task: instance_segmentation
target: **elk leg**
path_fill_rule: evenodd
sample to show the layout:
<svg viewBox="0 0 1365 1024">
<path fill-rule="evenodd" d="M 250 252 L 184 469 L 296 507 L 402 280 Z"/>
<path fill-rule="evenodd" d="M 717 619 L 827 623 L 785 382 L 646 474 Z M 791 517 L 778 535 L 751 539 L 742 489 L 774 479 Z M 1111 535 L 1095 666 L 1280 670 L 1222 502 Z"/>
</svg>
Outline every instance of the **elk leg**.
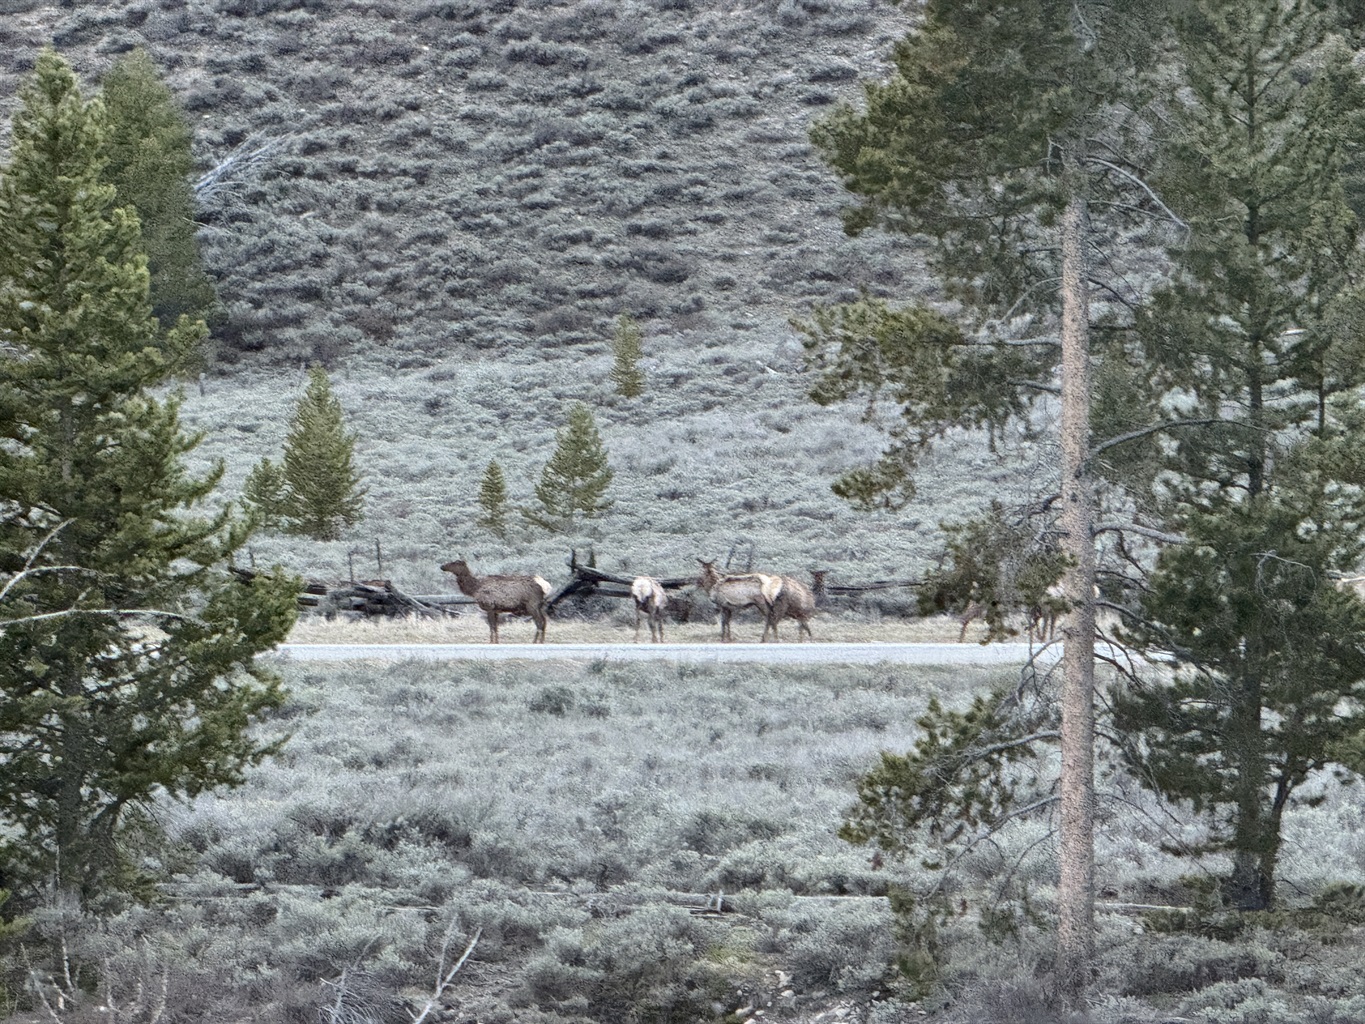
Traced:
<svg viewBox="0 0 1365 1024">
<path fill-rule="evenodd" d="M 976 603 L 972 603 L 968 607 L 963 617 L 958 643 L 965 642 L 965 638 L 968 627 L 972 621 L 984 614 L 984 607 Z"/>
<path fill-rule="evenodd" d="M 495 610 L 490 610 L 486 613 L 490 629 L 490 643 L 496 644 L 499 643 L 498 626 L 498 612 Z"/>
</svg>

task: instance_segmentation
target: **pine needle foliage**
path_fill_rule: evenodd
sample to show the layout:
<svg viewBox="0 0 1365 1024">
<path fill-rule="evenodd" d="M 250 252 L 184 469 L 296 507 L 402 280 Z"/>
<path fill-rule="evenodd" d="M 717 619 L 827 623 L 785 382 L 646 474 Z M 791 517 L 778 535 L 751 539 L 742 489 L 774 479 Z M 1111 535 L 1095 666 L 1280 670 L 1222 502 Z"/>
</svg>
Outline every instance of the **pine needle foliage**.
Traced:
<svg viewBox="0 0 1365 1024">
<path fill-rule="evenodd" d="M 643 354 L 642 345 L 642 332 L 636 320 L 628 313 L 623 313 L 618 319 L 612 344 L 614 363 L 610 376 L 619 395 L 632 399 L 643 393 L 645 378 L 639 364 Z"/>
<path fill-rule="evenodd" d="M 939 979 L 945 953 L 938 940 L 938 925 L 954 916 L 950 869 L 970 851 L 1007 830 L 1015 819 L 1030 811 L 1052 808 L 1057 800 L 1037 762 L 1059 739 L 1056 703 L 1041 699 L 1033 686 L 999 687 L 988 695 L 976 697 L 966 711 L 953 711 L 933 697 L 916 723 L 923 734 L 907 754 L 882 751 L 877 764 L 857 782 L 858 803 L 848 812 L 838 835 L 854 845 L 873 845 L 898 861 L 918 855 L 921 866 L 936 874 L 919 888 L 899 887 L 891 896 L 902 950 L 898 966 L 919 997 L 930 995 Z M 1016 933 L 1023 921 L 1038 923 L 1025 886 L 1011 880 L 1008 871 L 990 900 L 981 905 L 982 932 L 997 939 Z"/>
<path fill-rule="evenodd" d="M 921 613 L 947 612 L 958 615 L 975 611 L 989 628 L 983 642 L 1016 636 L 1019 630 L 1010 623 L 1010 612 L 1020 608 L 1056 617 L 1069 607 L 1054 591 L 1067 563 L 1048 527 L 1055 531 L 1055 523 L 1044 522 L 1041 528 L 1028 509 L 1008 511 L 997 501 L 983 515 L 964 523 L 945 525 L 945 552 L 940 564 L 927 572 L 918 598 Z"/>
<path fill-rule="evenodd" d="M 604 496 L 614 474 L 608 463 L 608 457 L 590 408 L 580 401 L 570 407 L 566 424 L 557 434 L 557 447 L 543 470 L 534 492 L 541 507 L 528 515 L 532 522 L 549 529 L 564 529 L 578 517 L 592 518 L 607 510 L 613 503 Z"/>
<path fill-rule="evenodd" d="M 115 188 L 102 180 L 107 140 L 104 107 L 83 99 L 70 67 L 50 49 L 40 54 L 13 121 L 9 162 L 0 175 L 0 577 L 0 873 L 29 900 L 50 884 L 90 908 L 117 880 L 127 880 L 121 840 L 135 811 L 158 795 L 189 796 L 242 781 L 245 770 L 278 746 L 248 728 L 283 698 L 278 679 L 253 660 L 282 639 L 294 621 L 297 580 L 264 574 L 247 587 L 222 570 L 250 533 L 230 511 L 197 512 L 215 488 L 223 468 L 194 477 L 183 463 L 200 439 L 181 430 L 176 399 L 153 394 L 183 366 L 203 337 L 204 325 L 184 319 L 164 333 L 151 313 L 147 268 L 135 211 L 115 205 Z"/>
<path fill-rule="evenodd" d="M 184 114 L 145 50 L 137 49 L 118 59 L 102 80 L 102 95 L 108 123 L 104 180 L 117 188 L 117 204 L 134 208 L 139 216 L 151 279 L 152 310 L 164 327 L 172 326 L 182 314 L 192 320 L 211 319 L 218 304 L 214 287 L 204 268 L 196 239 L 195 209 L 191 183 L 194 164 L 191 133 Z"/>
<path fill-rule="evenodd" d="M 356 436 L 345 429 L 343 409 L 332 392 L 326 370 L 317 364 L 309 370 L 309 383 L 297 407 L 286 442 L 283 459 L 284 494 L 283 513 L 291 531 L 320 540 L 335 540 L 340 538 L 344 529 L 353 526 L 363 518 L 365 488 L 361 486 L 362 477 L 355 465 L 354 451 Z"/>
<path fill-rule="evenodd" d="M 242 503 L 248 514 L 262 530 L 281 530 L 286 524 L 286 506 L 287 486 L 283 466 L 275 463 L 267 457 L 251 469 L 244 485 Z"/>
<path fill-rule="evenodd" d="M 507 534 L 509 505 L 509 497 L 505 475 L 499 463 L 495 460 L 490 460 L 481 481 L 478 498 L 481 511 L 477 523 L 500 538 L 505 538 Z"/>
<path fill-rule="evenodd" d="M 1223 895 L 1240 910 L 1266 910 L 1275 900 L 1282 820 L 1301 784 L 1334 761 L 1333 748 L 1364 728 L 1365 659 L 1354 640 L 1365 626 L 1365 606 L 1329 580 L 1355 571 L 1365 550 L 1360 527 L 1365 511 L 1360 443 L 1365 428 L 1356 397 L 1365 377 L 1358 326 L 1364 305 L 1358 219 L 1348 203 L 1351 166 L 1365 147 L 1365 97 L 1351 51 L 1334 33 L 1331 18 L 1307 3 L 1239 0 L 1191 3 L 1174 24 L 1184 100 L 1172 105 L 1154 181 L 1189 227 L 1188 241 L 1171 251 L 1172 272 L 1137 321 L 1147 385 L 1171 418 L 1186 421 L 1149 446 L 1158 475 L 1146 500 L 1189 542 L 1164 551 L 1144 588 L 1138 641 L 1174 652 L 1174 674 L 1139 680 L 1116 696 L 1120 727 L 1144 780 L 1206 814 L 1214 830 L 1209 846 L 1232 855 Z"/>
</svg>

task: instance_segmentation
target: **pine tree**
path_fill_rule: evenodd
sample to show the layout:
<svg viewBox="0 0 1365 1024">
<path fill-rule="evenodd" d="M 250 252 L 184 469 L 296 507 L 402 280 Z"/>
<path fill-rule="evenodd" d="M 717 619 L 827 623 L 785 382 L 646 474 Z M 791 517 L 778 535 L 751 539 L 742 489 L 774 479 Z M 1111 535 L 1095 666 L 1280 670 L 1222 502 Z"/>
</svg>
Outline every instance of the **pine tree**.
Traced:
<svg viewBox="0 0 1365 1024">
<path fill-rule="evenodd" d="M 921 26 L 895 46 L 893 75 L 864 87 L 865 107 L 841 106 L 812 131 L 813 141 L 862 203 L 845 214 L 845 227 L 854 233 L 876 225 L 933 238 L 932 267 L 965 312 L 952 331 L 932 311 L 898 311 L 865 300 L 854 310 L 826 310 L 809 330 L 813 360 L 823 372 L 816 397 L 823 400 L 889 391 L 904 413 L 895 440 L 877 463 L 839 481 L 842 492 L 860 504 L 911 493 L 913 471 L 922 448 L 951 427 L 999 426 L 1044 394 L 1058 394 L 1061 405 L 1059 531 L 1068 606 L 1062 669 L 1058 949 L 1059 996 L 1065 1004 L 1082 1006 L 1093 953 L 1094 678 L 1095 492 L 1091 454 L 1091 289 L 1098 269 L 1087 255 L 1104 244 L 1105 232 L 1127 230 L 1123 213 L 1151 204 L 1124 167 L 1127 113 L 1135 104 L 1131 82 L 1153 53 L 1162 4 L 927 0 Z M 929 373 L 922 383 L 899 370 L 919 365 Z M 860 319 L 874 326 L 870 336 L 848 328 Z"/>
<path fill-rule="evenodd" d="M 326 370 L 316 364 L 310 369 L 308 386 L 297 407 L 284 449 L 283 472 L 285 482 L 284 515 L 292 531 L 320 540 L 339 540 L 344 528 L 355 525 L 363 518 L 363 500 L 367 489 L 360 486 L 361 476 L 354 466 L 355 434 L 346 431 L 340 402 L 333 396 Z"/>
<path fill-rule="evenodd" d="M 1224 894 L 1239 909 L 1264 909 L 1273 903 L 1283 814 L 1299 786 L 1332 759 L 1332 749 L 1365 724 L 1357 699 L 1365 689 L 1365 656 L 1346 637 L 1358 636 L 1365 618 L 1360 602 L 1327 583 L 1331 575 L 1354 571 L 1363 553 L 1358 525 L 1365 516 L 1359 445 L 1361 423 L 1352 399 L 1332 400 L 1365 384 L 1353 323 L 1364 306 L 1357 222 L 1347 200 L 1349 162 L 1365 145 L 1365 97 L 1349 50 L 1332 36 L 1330 21 L 1307 4 L 1238 0 L 1194 3 L 1176 24 L 1186 100 L 1172 105 L 1155 183 L 1189 226 L 1188 241 L 1171 252 L 1174 270 L 1138 323 L 1148 384 L 1188 421 L 1151 455 L 1161 480 L 1150 497 L 1171 529 L 1190 539 L 1162 553 L 1146 591 L 1138 640 L 1175 651 L 1175 679 L 1146 679 L 1117 697 L 1119 732 L 1133 738 L 1139 778 L 1206 811 L 1215 825 L 1212 844 L 1233 856 Z"/>
<path fill-rule="evenodd" d="M 251 470 L 244 484 L 242 500 L 244 507 L 254 522 L 263 530 L 276 530 L 286 526 L 286 507 L 287 485 L 283 467 L 265 458 Z"/>
<path fill-rule="evenodd" d="M 104 180 L 117 188 L 116 204 L 137 209 L 150 270 L 152 310 L 164 327 L 171 327 L 182 314 L 193 320 L 212 318 L 218 304 L 214 287 L 203 266 L 196 238 L 195 211 L 190 177 L 194 169 L 190 129 L 169 88 L 160 79 L 150 57 L 140 48 L 119 59 L 103 78 L 102 95 L 108 122 Z"/>
<path fill-rule="evenodd" d="M 610 375 L 619 395 L 628 398 L 638 397 L 644 390 L 644 374 L 639 365 L 642 354 L 642 333 L 638 324 L 629 313 L 622 313 L 618 320 L 613 340 L 614 365 Z"/>
<path fill-rule="evenodd" d="M 177 400 L 155 395 L 197 347 L 204 326 L 186 321 L 163 333 L 150 311 L 147 271 L 135 213 L 113 205 L 115 190 L 101 180 L 106 143 L 103 106 L 83 100 L 69 66 L 51 50 L 41 53 L 13 120 L 9 162 L 0 173 L 0 569 L 9 577 L 0 594 L 0 866 L 6 877 L 40 888 L 50 882 L 89 905 L 121 871 L 120 836 L 125 814 L 161 794 L 187 796 L 242 781 L 244 771 L 277 745 L 247 732 L 255 719 L 282 699 L 279 681 L 252 659 L 282 639 L 293 621 L 297 581 L 268 575 L 245 587 L 221 568 L 247 538 L 247 527 L 226 511 L 196 514 L 217 485 L 223 468 L 194 477 L 183 463 L 199 439 L 181 431 Z"/>
<path fill-rule="evenodd" d="M 496 460 L 490 460 L 482 479 L 479 492 L 479 502 L 482 513 L 476 522 L 500 538 L 505 538 L 507 534 L 507 519 L 509 504 L 508 492 L 504 473 Z"/>
<path fill-rule="evenodd" d="M 586 404 L 579 402 L 571 406 L 565 427 L 557 433 L 557 447 L 544 468 L 535 492 L 541 508 L 530 516 L 533 522 L 549 528 L 560 528 L 572 522 L 579 513 L 590 519 L 607 510 L 611 504 L 604 494 L 614 474 L 608 464 L 607 455 L 590 409 Z"/>
</svg>

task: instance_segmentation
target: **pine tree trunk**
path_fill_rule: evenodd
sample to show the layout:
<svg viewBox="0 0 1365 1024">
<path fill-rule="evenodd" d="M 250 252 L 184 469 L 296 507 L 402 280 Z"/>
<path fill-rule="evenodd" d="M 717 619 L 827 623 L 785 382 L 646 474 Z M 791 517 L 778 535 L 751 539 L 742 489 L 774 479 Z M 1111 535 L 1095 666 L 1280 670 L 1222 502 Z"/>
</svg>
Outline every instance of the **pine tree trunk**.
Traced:
<svg viewBox="0 0 1365 1024">
<path fill-rule="evenodd" d="M 1264 778 L 1267 755 L 1261 716 L 1264 703 L 1259 668 L 1267 660 L 1258 638 L 1248 638 L 1248 648 L 1240 683 L 1235 684 L 1234 705 L 1228 721 L 1227 755 L 1236 767 L 1237 776 L 1234 786 L 1236 806 L 1232 846 L 1234 869 L 1224 884 L 1224 896 L 1239 910 L 1267 910 L 1273 899 L 1273 873 L 1278 845 L 1278 821 L 1272 834 L 1264 806 Z"/>
<path fill-rule="evenodd" d="M 1064 578 L 1071 609 L 1064 624 L 1060 789 L 1061 815 L 1058 944 L 1058 986 L 1062 1003 L 1075 1010 L 1084 1006 L 1094 952 L 1094 862 L 1093 853 L 1094 791 L 1094 709 L 1095 557 L 1093 536 L 1094 494 L 1088 470 L 1090 383 L 1087 282 L 1083 249 L 1086 202 L 1080 194 L 1073 194 L 1061 216 L 1062 280 L 1062 318 L 1061 521 L 1064 547 L 1072 562 Z"/>
</svg>

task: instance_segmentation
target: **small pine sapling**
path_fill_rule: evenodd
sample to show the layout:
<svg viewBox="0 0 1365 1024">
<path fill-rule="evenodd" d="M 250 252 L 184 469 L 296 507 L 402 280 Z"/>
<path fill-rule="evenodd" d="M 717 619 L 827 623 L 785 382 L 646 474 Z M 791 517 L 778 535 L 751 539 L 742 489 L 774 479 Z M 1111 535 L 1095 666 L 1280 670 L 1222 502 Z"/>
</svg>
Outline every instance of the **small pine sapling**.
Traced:
<svg viewBox="0 0 1365 1024">
<path fill-rule="evenodd" d="M 477 520 L 477 524 L 487 529 L 499 538 L 505 539 L 507 535 L 508 491 L 504 473 L 497 460 L 490 460 L 481 481 L 478 499 L 482 512 Z"/>
<path fill-rule="evenodd" d="M 259 528 L 266 530 L 279 530 L 285 526 L 285 514 L 287 487 L 283 467 L 273 462 L 267 457 L 252 468 L 245 482 L 241 502 L 246 513 Z"/>
<path fill-rule="evenodd" d="M 541 508 L 525 513 L 531 522 L 550 530 L 564 529 L 580 513 L 586 518 L 593 518 L 610 508 L 612 502 L 603 496 L 614 474 L 607 461 L 607 455 L 590 408 L 580 401 L 571 407 L 566 426 L 557 433 L 557 448 L 544 468 L 535 492 Z"/>
<path fill-rule="evenodd" d="M 320 540 L 339 540 L 344 528 L 356 525 L 363 517 L 363 500 L 367 489 L 360 486 L 361 476 L 354 466 L 355 434 L 345 429 L 340 402 L 333 396 L 325 369 L 316 365 L 310 369 L 308 387 L 298 406 L 285 446 L 283 472 L 286 485 L 284 514 L 291 531 Z"/>
<path fill-rule="evenodd" d="M 627 398 L 638 397 L 644 390 L 644 374 L 639 365 L 642 355 L 642 332 L 634 317 L 624 312 L 618 319 L 612 344 L 615 361 L 610 376 L 618 394 Z"/>
</svg>

